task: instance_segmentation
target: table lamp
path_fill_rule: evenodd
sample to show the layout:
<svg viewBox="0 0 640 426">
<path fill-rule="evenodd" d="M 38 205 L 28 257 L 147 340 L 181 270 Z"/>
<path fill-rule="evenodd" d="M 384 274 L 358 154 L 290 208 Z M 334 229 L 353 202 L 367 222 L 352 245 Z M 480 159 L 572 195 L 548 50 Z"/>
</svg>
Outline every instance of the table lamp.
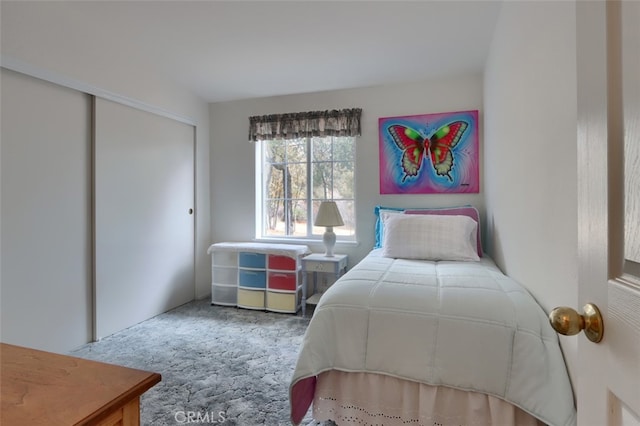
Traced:
<svg viewBox="0 0 640 426">
<path fill-rule="evenodd" d="M 336 236 L 333 230 L 333 226 L 343 226 L 344 223 L 336 204 L 334 201 L 323 201 L 320 205 L 314 224 L 316 226 L 325 226 L 326 230 L 323 236 L 323 242 L 325 246 L 325 257 L 333 257 L 333 250 L 336 240 Z"/>
</svg>

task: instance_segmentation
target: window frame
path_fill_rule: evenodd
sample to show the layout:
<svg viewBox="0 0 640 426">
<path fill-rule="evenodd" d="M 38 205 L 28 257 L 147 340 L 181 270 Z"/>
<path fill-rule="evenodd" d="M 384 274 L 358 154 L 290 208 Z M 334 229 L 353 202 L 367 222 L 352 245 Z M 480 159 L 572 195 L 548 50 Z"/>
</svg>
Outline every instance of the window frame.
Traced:
<svg viewBox="0 0 640 426">
<path fill-rule="evenodd" d="M 349 235 L 342 235 L 337 232 L 337 243 L 356 243 L 357 228 L 356 217 L 356 148 L 357 136 L 316 136 L 316 138 L 335 138 L 342 137 L 351 139 L 353 156 L 349 162 L 353 164 L 352 198 L 333 199 L 334 182 L 333 180 L 335 163 L 345 161 L 341 160 L 337 161 L 331 160 L 332 178 L 331 193 L 327 194 L 327 198 L 315 198 L 313 192 L 313 185 L 312 166 L 314 162 L 312 149 L 313 143 L 311 137 L 303 137 L 294 140 L 305 142 L 306 146 L 306 190 L 307 217 L 306 228 L 306 235 L 302 236 L 288 235 L 267 235 L 265 231 L 266 224 L 265 219 L 266 211 L 264 203 L 265 182 L 263 180 L 265 176 L 265 164 L 264 160 L 265 146 L 270 140 L 256 141 L 255 148 L 255 239 L 262 241 L 283 241 L 291 243 L 314 242 L 321 242 L 324 231 L 313 234 L 313 220 L 315 220 L 314 205 L 326 200 L 333 200 L 339 203 L 344 200 L 353 202 L 353 232 Z M 286 143 L 290 143 L 290 140 L 282 140 Z"/>
</svg>

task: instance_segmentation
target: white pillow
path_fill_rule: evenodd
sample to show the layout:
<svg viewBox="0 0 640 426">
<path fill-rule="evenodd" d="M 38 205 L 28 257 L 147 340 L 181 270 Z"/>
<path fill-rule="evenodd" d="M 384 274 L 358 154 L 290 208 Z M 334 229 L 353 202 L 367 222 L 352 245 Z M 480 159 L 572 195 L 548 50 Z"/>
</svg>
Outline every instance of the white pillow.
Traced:
<svg viewBox="0 0 640 426">
<path fill-rule="evenodd" d="M 403 215 L 405 211 L 401 210 L 385 210 L 381 209 L 379 213 L 380 224 L 379 229 L 379 235 L 380 247 L 382 247 L 384 243 L 385 225 L 387 217 L 391 215 Z"/>
<path fill-rule="evenodd" d="M 383 216 L 385 230 L 384 234 L 382 255 L 386 257 L 399 258 L 433 260 L 478 261 L 479 257 L 475 245 L 478 223 L 468 216 L 456 215 L 445 216 L 439 215 L 419 215 L 392 214 Z"/>
</svg>

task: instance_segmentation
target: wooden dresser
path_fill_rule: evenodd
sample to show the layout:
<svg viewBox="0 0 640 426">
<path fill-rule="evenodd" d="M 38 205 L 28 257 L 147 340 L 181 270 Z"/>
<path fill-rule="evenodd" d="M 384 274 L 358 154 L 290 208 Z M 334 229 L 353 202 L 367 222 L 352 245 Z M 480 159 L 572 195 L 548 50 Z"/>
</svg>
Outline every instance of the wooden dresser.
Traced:
<svg viewBox="0 0 640 426">
<path fill-rule="evenodd" d="M 1 375 L 0 379 L 1 395 L 0 424 L 13 426 L 96 425 L 107 426 L 116 425 L 127 426 L 140 424 L 140 396 L 146 391 L 162 380 L 160 374 L 89 360 L 0 343 Z"/>
</svg>

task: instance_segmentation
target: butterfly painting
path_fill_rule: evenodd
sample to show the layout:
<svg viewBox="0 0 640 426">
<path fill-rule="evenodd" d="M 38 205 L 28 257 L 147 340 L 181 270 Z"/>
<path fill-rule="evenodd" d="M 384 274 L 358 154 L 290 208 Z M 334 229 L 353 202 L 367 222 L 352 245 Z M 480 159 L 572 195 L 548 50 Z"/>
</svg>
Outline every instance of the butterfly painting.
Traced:
<svg viewBox="0 0 640 426">
<path fill-rule="evenodd" d="M 380 183 L 381 193 L 436 193 L 479 192 L 478 174 L 479 170 L 478 163 L 477 111 L 464 111 L 452 113 L 430 114 L 415 116 L 381 118 L 379 122 L 380 142 Z"/>
<path fill-rule="evenodd" d="M 455 121 L 439 128 L 431 137 L 427 138 L 423 137 L 419 132 L 409 127 L 402 125 L 393 125 L 388 128 L 389 133 L 399 149 L 403 151 L 401 163 L 405 175 L 403 181 L 409 176 L 416 176 L 422 164 L 424 155 L 430 156 L 432 164 L 438 175 L 447 177 L 452 180 L 450 173 L 453 166 L 453 151 L 461 137 L 468 128 L 468 123 L 461 121 Z"/>
</svg>

